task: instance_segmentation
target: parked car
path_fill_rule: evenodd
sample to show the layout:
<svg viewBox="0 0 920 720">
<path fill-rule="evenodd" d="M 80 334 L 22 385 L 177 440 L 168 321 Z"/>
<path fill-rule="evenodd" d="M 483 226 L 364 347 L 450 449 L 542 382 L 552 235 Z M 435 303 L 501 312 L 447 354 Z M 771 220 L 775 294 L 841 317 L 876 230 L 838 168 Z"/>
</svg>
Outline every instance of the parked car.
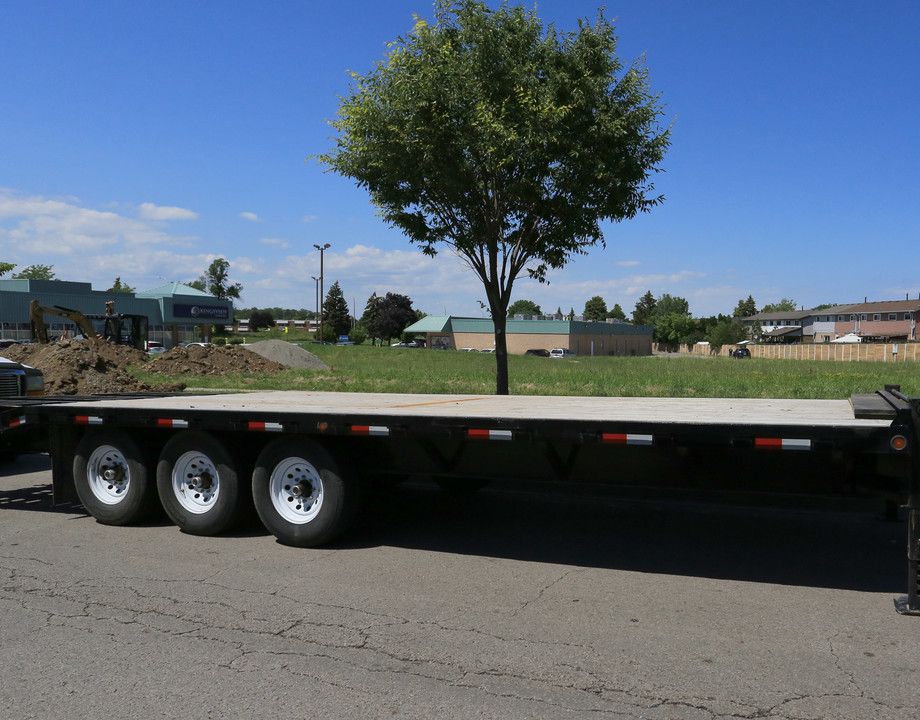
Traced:
<svg viewBox="0 0 920 720">
<path fill-rule="evenodd" d="M 469 347 L 463 347 L 465 348 L 460 348 L 459 351 L 464 352 L 472 352 L 474 353 L 479 352 L 478 349 Z"/>
<path fill-rule="evenodd" d="M 545 349 L 529 349 L 523 354 L 528 355 L 542 357 L 550 357 L 550 352 Z"/>
<path fill-rule="evenodd" d="M 496 353 L 494 348 L 488 348 L 480 350 L 481 353 L 492 354 Z"/>
<path fill-rule="evenodd" d="M 751 353 L 749 349 L 745 347 L 739 347 L 730 353 L 730 357 L 737 359 L 751 358 Z"/>
<path fill-rule="evenodd" d="M 551 358 L 567 358 L 574 357 L 577 355 L 571 351 L 567 348 L 555 348 L 551 350 L 550 355 Z"/>
<path fill-rule="evenodd" d="M 34 396 L 44 394 L 45 384 L 43 374 L 40 370 L 24 364 L 16 362 L 4 357 L 0 357 L 0 396 L 8 397 L 21 396 Z"/>
</svg>

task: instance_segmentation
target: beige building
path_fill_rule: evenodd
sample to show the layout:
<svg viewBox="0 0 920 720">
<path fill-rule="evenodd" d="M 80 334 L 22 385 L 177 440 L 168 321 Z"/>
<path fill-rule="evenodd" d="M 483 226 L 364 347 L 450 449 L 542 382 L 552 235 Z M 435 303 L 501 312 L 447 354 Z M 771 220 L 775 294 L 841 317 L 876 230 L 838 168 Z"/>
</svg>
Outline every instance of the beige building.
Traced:
<svg viewBox="0 0 920 720">
<path fill-rule="evenodd" d="M 597 322 L 533 319 L 508 319 L 507 324 L 507 346 L 509 354 L 524 354 L 527 350 L 565 348 L 578 356 L 647 356 L 652 354 L 652 326 L 611 322 Z M 406 333 L 425 335 L 427 347 L 437 349 L 455 349 L 472 348 L 480 351 L 494 349 L 494 327 L 491 319 L 444 316 L 428 316 L 406 328 Z"/>
</svg>

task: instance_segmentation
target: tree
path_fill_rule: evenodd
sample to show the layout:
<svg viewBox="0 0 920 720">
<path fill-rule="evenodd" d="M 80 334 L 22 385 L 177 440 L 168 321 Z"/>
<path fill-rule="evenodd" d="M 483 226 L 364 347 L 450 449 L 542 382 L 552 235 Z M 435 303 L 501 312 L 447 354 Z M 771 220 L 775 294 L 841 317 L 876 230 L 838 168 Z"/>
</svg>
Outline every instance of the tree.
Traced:
<svg viewBox="0 0 920 720">
<path fill-rule="evenodd" d="M 696 326 L 696 321 L 688 315 L 676 312 L 656 315 L 655 321 L 654 340 L 658 343 L 665 345 L 671 350 L 677 350 L 680 344 L 688 344 L 694 341 L 692 336 Z"/>
<path fill-rule="evenodd" d="M 736 316 L 734 319 L 721 317 L 720 321 L 706 333 L 706 339 L 715 347 L 720 348 L 725 345 L 737 344 L 747 338 L 747 331 Z"/>
<path fill-rule="evenodd" d="M 0 277 L 10 272 L 17 266 L 13 263 L 0 262 Z"/>
<path fill-rule="evenodd" d="M 606 303 L 601 296 L 595 296 L 586 302 L 583 315 L 586 320 L 591 320 L 600 321 L 606 319 L 608 312 Z"/>
<path fill-rule="evenodd" d="M 28 266 L 19 273 L 12 276 L 13 279 L 55 280 L 56 277 L 53 271 L 53 266 L 37 264 Z"/>
<path fill-rule="evenodd" d="M 674 314 L 690 316 L 689 303 L 685 298 L 677 296 L 672 296 L 666 293 L 656 299 L 653 315 L 661 315 Z"/>
<path fill-rule="evenodd" d="M 619 303 L 615 303 L 614 307 L 608 312 L 607 317 L 623 321 L 627 320 L 626 319 L 626 315 Z"/>
<path fill-rule="evenodd" d="M 761 310 L 761 312 L 792 312 L 797 310 L 797 305 L 795 301 L 791 299 L 784 298 L 777 303 L 765 305 Z"/>
<path fill-rule="evenodd" d="M 522 299 L 514 302 L 509 305 L 507 314 L 510 319 L 519 314 L 538 316 L 542 316 L 542 311 L 539 305 L 530 300 Z"/>
<path fill-rule="evenodd" d="M 368 307 L 371 311 L 366 310 L 362 319 L 362 323 L 371 336 L 388 339 L 401 336 L 406 327 L 417 321 L 417 313 L 412 307 L 412 302 L 410 298 L 404 295 L 389 292 L 383 297 L 377 297 L 375 293 L 368 302 Z"/>
<path fill-rule="evenodd" d="M 189 283 L 190 286 L 208 293 L 219 299 L 225 300 L 240 299 L 243 287 L 239 282 L 230 284 L 229 277 L 230 262 L 222 258 L 216 258 L 210 265 L 207 271 L 196 280 Z"/>
<path fill-rule="evenodd" d="M 135 288 L 128 285 L 121 283 L 120 276 L 115 278 L 115 281 L 112 286 L 105 292 L 126 293 L 132 293 L 137 292 Z"/>
<path fill-rule="evenodd" d="M 255 332 L 262 328 L 270 328 L 276 326 L 276 322 L 271 313 L 262 311 L 254 311 L 249 316 L 249 330 Z"/>
<path fill-rule="evenodd" d="M 617 40 L 613 28 L 600 12 L 595 24 L 583 20 L 576 32 L 564 33 L 543 25 L 534 11 L 503 4 L 493 11 L 481 0 L 437 0 L 434 24 L 419 20 L 408 36 L 396 38 L 387 57 L 366 75 L 356 75 L 332 125 L 339 133 L 335 147 L 318 158 L 331 169 L 366 188 L 386 221 L 402 230 L 426 255 L 436 255 L 442 243 L 458 254 L 482 281 L 495 329 L 496 393 L 508 394 L 507 315 L 513 284 L 522 273 L 544 283 L 548 270 L 561 268 L 574 256 L 604 241 L 599 221 L 628 219 L 662 202 L 650 180 L 669 145 L 669 130 L 658 126 L 662 110 L 649 88 L 647 71 L 638 61 L 625 68 L 615 53 Z"/>
<path fill-rule="evenodd" d="M 733 317 L 738 318 L 750 317 L 757 314 L 757 307 L 752 295 L 749 295 L 747 300 L 739 300 L 738 304 L 733 312 Z"/>
<path fill-rule="evenodd" d="M 657 301 L 649 289 L 637 302 L 634 310 L 632 314 L 634 324 L 651 324 L 656 309 Z"/>
<path fill-rule="evenodd" d="M 351 319 L 348 304 L 337 281 L 331 285 L 324 301 L 323 308 L 324 339 L 325 339 L 329 330 L 333 337 L 347 335 L 351 329 Z"/>
</svg>

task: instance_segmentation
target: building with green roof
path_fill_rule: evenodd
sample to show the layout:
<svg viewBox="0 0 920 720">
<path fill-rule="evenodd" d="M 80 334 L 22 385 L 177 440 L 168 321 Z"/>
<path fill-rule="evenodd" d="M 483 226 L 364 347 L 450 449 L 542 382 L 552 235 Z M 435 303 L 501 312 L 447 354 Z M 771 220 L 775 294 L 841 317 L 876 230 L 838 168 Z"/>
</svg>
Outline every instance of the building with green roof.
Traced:
<svg viewBox="0 0 920 720">
<path fill-rule="evenodd" d="M 0 283 L 0 335 L 3 339 L 26 340 L 30 339 L 30 301 L 35 300 L 44 307 L 60 307 L 76 310 L 88 315 L 106 313 L 106 301 L 115 301 L 115 312 L 148 316 L 149 340 L 161 342 L 165 347 L 171 347 L 181 341 L 195 341 L 210 337 L 213 325 L 228 325 L 233 323 L 233 306 L 231 301 L 219 299 L 182 283 L 174 282 L 139 293 L 113 292 L 93 290 L 90 283 L 57 280 L 3 279 Z M 45 319 L 53 336 L 57 337 L 66 332 L 74 334 L 77 328 L 71 323 L 56 316 L 46 315 Z"/>
<path fill-rule="evenodd" d="M 507 346 L 509 354 L 524 354 L 529 350 L 565 348 L 577 355 L 647 356 L 652 354 L 652 326 L 632 325 L 620 322 L 593 322 L 589 321 L 511 318 L 507 320 Z M 406 333 L 426 336 L 426 347 L 436 349 L 468 349 L 485 350 L 494 349 L 494 326 L 491 319 L 430 315 L 407 327 Z"/>
</svg>

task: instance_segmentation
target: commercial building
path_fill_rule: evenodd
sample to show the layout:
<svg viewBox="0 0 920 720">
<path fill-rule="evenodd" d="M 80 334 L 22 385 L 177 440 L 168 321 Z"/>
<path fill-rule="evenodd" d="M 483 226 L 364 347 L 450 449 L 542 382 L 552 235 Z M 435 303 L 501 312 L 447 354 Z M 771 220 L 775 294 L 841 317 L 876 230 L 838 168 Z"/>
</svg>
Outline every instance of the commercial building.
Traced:
<svg viewBox="0 0 920 720">
<path fill-rule="evenodd" d="M 175 282 L 138 293 L 110 292 L 93 290 L 90 283 L 53 280 L 7 279 L 0 281 L 0 339 L 28 340 L 30 336 L 30 301 L 35 300 L 44 307 L 59 307 L 76 310 L 86 314 L 106 314 L 106 301 L 114 301 L 116 313 L 144 315 L 149 319 L 149 340 L 161 342 L 165 347 L 172 347 L 182 341 L 188 342 L 209 339 L 214 325 L 230 324 L 233 320 L 232 301 L 221 300 L 189 286 Z M 52 336 L 59 337 L 65 332 L 73 335 L 77 328 L 71 323 L 54 315 L 45 315 Z"/>
<path fill-rule="evenodd" d="M 566 320 L 512 318 L 507 321 L 507 347 L 509 354 L 524 354 L 527 350 L 565 348 L 577 355 L 647 356 L 652 354 L 652 327 L 611 321 L 601 322 Z M 427 316 L 406 328 L 405 333 L 425 334 L 427 348 L 440 349 L 474 348 L 480 350 L 494 349 L 494 326 L 491 319 L 444 316 Z"/>
</svg>

